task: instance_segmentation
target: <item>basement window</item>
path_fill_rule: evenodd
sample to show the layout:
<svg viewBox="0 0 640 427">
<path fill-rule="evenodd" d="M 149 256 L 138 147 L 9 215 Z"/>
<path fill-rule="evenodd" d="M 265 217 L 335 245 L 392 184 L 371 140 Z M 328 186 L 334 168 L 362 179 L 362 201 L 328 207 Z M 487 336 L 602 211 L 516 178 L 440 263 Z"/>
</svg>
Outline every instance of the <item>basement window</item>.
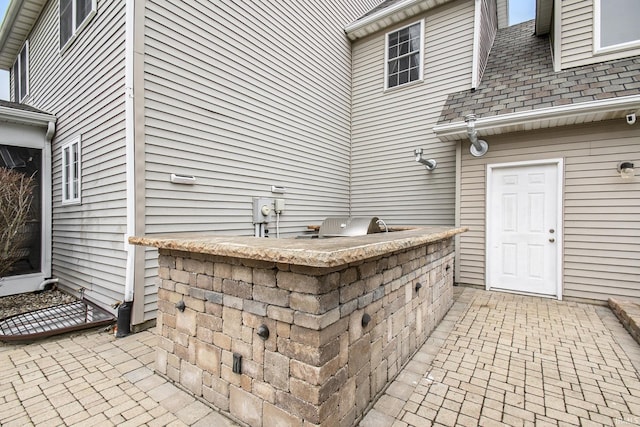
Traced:
<svg viewBox="0 0 640 427">
<path fill-rule="evenodd" d="M 385 53 L 385 88 L 387 89 L 422 80 L 422 66 L 424 31 L 424 21 L 422 20 L 402 28 L 386 34 Z"/>
<path fill-rule="evenodd" d="M 640 26 L 638 23 L 638 17 L 640 17 L 640 1 L 636 0 L 594 0 L 594 52 L 598 53 L 608 51 L 625 49 L 640 46 Z"/>
<path fill-rule="evenodd" d="M 62 51 L 67 48 L 76 37 L 79 32 L 86 26 L 97 11 L 97 0 L 60 0 L 59 10 L 60 50 Z"/>
</svg>

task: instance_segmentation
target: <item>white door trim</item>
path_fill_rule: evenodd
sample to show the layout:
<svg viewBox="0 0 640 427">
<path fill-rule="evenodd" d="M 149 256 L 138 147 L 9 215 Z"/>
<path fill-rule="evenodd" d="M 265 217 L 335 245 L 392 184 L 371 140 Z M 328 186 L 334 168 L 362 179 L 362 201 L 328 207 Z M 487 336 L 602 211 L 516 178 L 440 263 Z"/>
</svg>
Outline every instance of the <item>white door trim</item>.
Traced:
<svg viewBox="0 0 640 427">
<path fill-rule="evenodd" d="M 524 166 L 547 165 L 555 165 L 557 170 L 557 214 L 556 255 L 558 261 L 557 265 L 556 278 L 557 288 L 556 295 L 558 300 L 562 300 L 564 263 L 563 254 L 564 241 L 563 222 L 563 214 L 564 210 L 563 201 L 564 173 L 564 158 L 557 158 L 555 159 L 550 159 L 491 164 L 487 164 L 486 176 L 485 199 L 485 286 L 486 290 L 490 290 L 491 277 L 490 276 L 490 244 L 491 228 L 492 207 L 490 202 L 489 191 L 492 187 L 493 172 L 495 169 L 519 167 Z"/>
</svg>

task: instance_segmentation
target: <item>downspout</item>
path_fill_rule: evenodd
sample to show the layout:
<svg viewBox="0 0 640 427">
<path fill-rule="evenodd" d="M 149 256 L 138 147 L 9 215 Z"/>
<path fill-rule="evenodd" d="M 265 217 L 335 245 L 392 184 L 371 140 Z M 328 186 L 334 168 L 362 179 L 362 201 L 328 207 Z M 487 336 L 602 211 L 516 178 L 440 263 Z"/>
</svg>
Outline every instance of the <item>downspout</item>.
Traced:
<svg viewBox="0 0 640 427">
<path fill-rule="evenodd" d="M 134 0 L 127 0 L 125 8 L 125 125 L 126 186 L 126 213 L 127 221 L 126 232 L 124 236 L 124 248 L 126 252 L 126 265 L 124 295 L 124 302 L 118 306 L 117 332 L 115 337 L 123 337 L 129 334 L 131 330 L 131 315 L 133 303 L 135 280 L 135 246 L 129 244 L 129 238 L 135 234 L 135 169 L 134 98 L 134 17 L 135 5 Z"/>
<path fill-rule="evenodd" d="M 51 199 L 50 195 L 43 194 L 43 205 L 49 202 L 49 211 L 42 221 L 42 233 L 43 263 L 44 277 L 48 277 L 38 285 L 38 290 L 43 291 L 48 285 L 58 283 L 59 278 L 51 278 L 51 242 L 50 237 L 52 232 L 51 219 Z M 51 177 L 52 152 L 51 145 L 56 129 L 55 121 L 48 121 L 47 130 L 45 136 L 45 142 L 43 150 L 43 159 L 42 163 L 47 170 L 43 170 L 43 177 L 45 173 Z"/>
</svg>

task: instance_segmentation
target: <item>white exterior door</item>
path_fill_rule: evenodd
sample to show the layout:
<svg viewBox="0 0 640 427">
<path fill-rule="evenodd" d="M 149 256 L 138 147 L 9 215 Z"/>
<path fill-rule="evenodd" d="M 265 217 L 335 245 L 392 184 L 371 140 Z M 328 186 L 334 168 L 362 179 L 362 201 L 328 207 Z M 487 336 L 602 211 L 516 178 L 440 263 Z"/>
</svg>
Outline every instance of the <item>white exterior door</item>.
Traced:
<svg viewBox="0 0 640 427">
<path fill-rule="evenodd" d="M 561 171 L 561 161 L 553 163 L 510 166 L 498 165 L 488 167 L 487 216 L 487 288 L 526 293 L 561 297 L 559 271 L 561 267 L 561 225 L 559 187 Z"/>
</svg>

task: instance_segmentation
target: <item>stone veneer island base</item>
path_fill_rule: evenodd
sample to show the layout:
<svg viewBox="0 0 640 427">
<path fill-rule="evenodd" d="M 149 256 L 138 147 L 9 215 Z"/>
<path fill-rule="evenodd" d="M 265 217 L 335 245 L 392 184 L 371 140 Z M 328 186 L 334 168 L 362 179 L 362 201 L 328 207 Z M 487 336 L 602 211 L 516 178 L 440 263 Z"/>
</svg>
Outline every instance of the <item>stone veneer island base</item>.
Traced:
<svg viewBox="0 0 640 427">
<path fill-rule="evenodd" d="M 423 227 L 401 231 L 346 238 L 318 239 L 268 239 L 208 235 L 185 235 L 132 237 L 130 243 L 159 248 L 159 276 L 157 332 L 160 336 L 156 362 L 156 370 L 238 420 L 255 427 L 285 426 L 300 427 L 323 426 L 351 426 L 362 418 L 369 406 L 428 337 L 453 303 L 453 236 L 467 229 Z"/>
</svg>

